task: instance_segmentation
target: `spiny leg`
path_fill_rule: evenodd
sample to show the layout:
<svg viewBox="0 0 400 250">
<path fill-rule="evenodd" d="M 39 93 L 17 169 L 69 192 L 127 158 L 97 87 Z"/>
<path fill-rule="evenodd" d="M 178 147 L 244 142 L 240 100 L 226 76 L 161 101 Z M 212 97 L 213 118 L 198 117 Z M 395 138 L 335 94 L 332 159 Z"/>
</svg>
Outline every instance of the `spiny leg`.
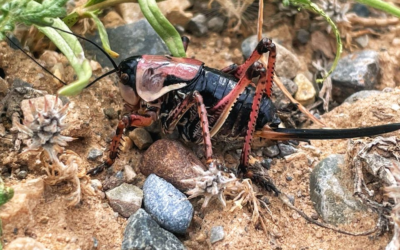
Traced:
<svg viewBox="0 0 400 250">
<path fill-rule="evenodd" d="M 248 123 L 247 134 L 246 132 L 245 140 L 242 151 L 241 159 L 239 167 L 239 171 L 243 173 L 245 177 L 251 178 L 266 188 L 271 190 L 271 189 L 277 193 L 279 192 L 270 180 L 265 179 L 261 176 L 248 170 L 250 150 L 251 150 L 251 145 L 254 134 L 256 124 L 259 113 L 259 108 L 262 99 L 265 93 L 269 99 L 272 93 L 272 86 L 274 74 L 274 70 L 276 58 L 276 48 L 274 44 L 270 42 L 269 47 L 269 53 L 267 71 L 263 67 L 260 71 L 260 77 L 258 81 L 255 94 L 253 100 L 252 106 L 252 110 L 250 114 L 250 119 Z"/>
<path fill-rule="evenodd" d="M 154 120 L 154 116 L 149 116 L 134 114 L 133 113 L 128 115 L 124 115 L 119 122 L 116 130 L 116 134 L 113 136 L 112 141 L 109 148 L 109 153 L 107 159 L 100 165 L 92 169 L 87 172 L 88 175 L 95 175 L 101 172 L 106 168 L 108 168 L 112 166 L 119 154 L 121 142 L 124 129 L 131 127 L 143 127 L 150 126 Z"/>
<path fill-rule="evenodd" d="M 269 62 L 268 64 L 267 75 L 269 75 L 271 71 L 273 76 L 274 67 L 276 56 L 276 48 L 274 43 L 268 38 L 265 38 L 260 41 L 250 57 L 246 61 L 245 63 L 239 66 L 235 70 L 235 66 L 231 66 L 229 66 L 223 70 L 231 74 L 240 79 L 239 81 L 233 90 L 221 100 L 220 99 L 219 103 L 210 109 L 209 113 L 214 115 L 218 118 L 214 125 L 211 131 L 211 137 L 213 137 L 220 129 L 226 120 L 230 112 L 238 97 L 251 82 L 252 78 L 256 77 L 257 71 L 259 67 L 257 61 L 263 53 L 269 52 Z M 271 96 L 272 82 L 272 78 L 268 80 L 266 88 L 266 92 L 269 98 Z M 229 67 L 233 68 L 229 71 Z"/>
<path fill-rule="evenodd" d="M 203 102 L 203 99 L 201 95 L 197 90 L 192 93 L 187 95 L 183 101 L 170 113 L 163 125 L 163 129 L 165 133 L 172 133 L 178 123 L 185 113 L 192 107 L 196 105 L 198 110 L 198 114 L 200 118 L 200 123 L 202 130 L 203 137 L 205 149 L 205 154 L 208 165 L 213 161 L 212 156 L 213 154 L 212 149 L 211 138 L 209 128 L 209 124 L 207 116 L 207 111 Z"/>
</svg>

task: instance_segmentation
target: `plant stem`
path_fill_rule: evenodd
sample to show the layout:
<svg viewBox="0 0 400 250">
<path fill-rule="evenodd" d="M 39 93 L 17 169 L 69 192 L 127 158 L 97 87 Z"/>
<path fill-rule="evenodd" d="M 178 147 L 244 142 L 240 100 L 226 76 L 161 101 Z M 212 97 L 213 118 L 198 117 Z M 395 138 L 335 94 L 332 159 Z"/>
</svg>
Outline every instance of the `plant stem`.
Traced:
<svg viewBox="0 0 400 250">
<path fill-rule="evenodd" d="M 142 12 L 150 24 L 157 33 L 164 41 L 169 49 L 172 55 L 176 57 L 186 57 L 186 53 L 184 49 L 180 35 L 172 25 L 161 12 L 158 7 L 155 0 L 138 0 Z"/>
</svg>

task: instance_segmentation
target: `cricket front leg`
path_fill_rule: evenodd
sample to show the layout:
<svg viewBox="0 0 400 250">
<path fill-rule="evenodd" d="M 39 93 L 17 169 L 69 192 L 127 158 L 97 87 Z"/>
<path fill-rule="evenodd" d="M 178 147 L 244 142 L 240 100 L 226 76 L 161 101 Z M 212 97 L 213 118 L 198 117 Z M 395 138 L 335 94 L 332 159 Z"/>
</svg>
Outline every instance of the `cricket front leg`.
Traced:
<svg viewBox="0 0 400 250">
<path fill-rule="evenodd" d="M 87 172 L 88 175 L 96 175 L 103 171 L 104 169 L 112 166 L 119 155 L 120 151 L 121 140 L 123 140 L 122 136 L 125 129 L 131 127 L 146 127 L 151 125 L 155 119 L 153 115 L 140 115 L 131 113 L 133 114 L 124 115 L 119 122 L 116 130 L 116 134 L 113 136 L 112 141 L 109 148 L 109 153 L 107 159 L 100 165 L 92 169 Z"/>
</svg>

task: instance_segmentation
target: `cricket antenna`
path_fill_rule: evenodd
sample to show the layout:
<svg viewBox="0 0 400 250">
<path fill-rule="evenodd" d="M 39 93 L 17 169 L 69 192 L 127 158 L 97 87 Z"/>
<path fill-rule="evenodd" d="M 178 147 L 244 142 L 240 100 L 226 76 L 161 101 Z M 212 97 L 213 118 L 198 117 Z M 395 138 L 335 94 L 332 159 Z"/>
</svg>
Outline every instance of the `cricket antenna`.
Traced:
<svg viewBox="0 0 400 250">
<path fill-rule="evenodd" d="M 7 36 L 5 36 L 9 41 L 11 43 L 21 51 L 29 58 L 45 71 L 51 75 L 64 85 L 67 85 L 67 83 L 66 83 L 59 78 L 50 71 L 43 66 L 38 62 L 37 62 L 35 58 L 30 55 L 20 46 L 9 37 Z"/>
</svg>

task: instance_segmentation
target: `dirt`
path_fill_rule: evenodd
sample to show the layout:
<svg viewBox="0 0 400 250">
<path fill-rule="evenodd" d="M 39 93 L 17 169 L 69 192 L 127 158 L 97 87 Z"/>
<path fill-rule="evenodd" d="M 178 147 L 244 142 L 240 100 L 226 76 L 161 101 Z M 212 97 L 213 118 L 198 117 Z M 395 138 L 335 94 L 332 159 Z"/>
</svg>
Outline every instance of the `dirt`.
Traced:
<svg viewBox="0 0 400 250">
<path fill-rule="evenodd" d="M 214 202 L 205 210 L 204 214 L 199 214 L 200 206 L 198 198 L 191 201 L 196 211 L 192 224 L 187 235 L 179 237 L 188 249 L 384 249 L 392 236 L 390 232 L 378 237 L 361 236 L 357 237 L 340 234 L 317 226 L 306 221 L 269 192 L 261 191 L 269 200 L 271 213 L 265 215 L 266 223 L 266 231 L 251 222 L 251 211 L 247 208 L 230 212 L 232 201 L 224 208 L 218 203 Z M 126 221 L 112 210 L 104 197 L 84 195 L 80 203 L 73 207 L 67 207 L 68 183 L 62 183 L 56 186 L 46 186 L 43 195 L 38 201 L 36 206 L 14 217 L 3 224 L 3 239 L 6 245 L 14 239 L 25 236 L 31 237 L 42 243 L 49 249 L 120 249 Z M 90 161 L 85 158 L 92 148 L 106 150 L 111 137 L 119 120 L 106 118 L 103 110 L 113 108 L 117 113 L 122 109 L 123 105 L 118 89 L 114 84 L 116 77 L 109 77 L 75 97 L 70 98 L 69 118 L 76 124 L 68 131 L 68 135 L 79 138 L 66 148 L 80 154 L 85 163 L 83 167 L 88 170 L 101 163 L 101 157 L 94 161 Z M 322 116 L 322 121 L 332 128 L 345 128 L 378 125 L 400 121 L 400 111 L 394 108 L 393 104 L 400 104 L 400 91 L 397 71 L 399 67 L 397 46 L 392 45 L 393 34 L 384 34 L 377 38 L 371 38 L 368 47 L 380 51 L 381 75 L 379 90 L 387 87 L 396 88 L 391 91 L 349 104 L 344 104 Z M 326 140 L 300 144 L 298 153 L 282 159 L 275 159 L 269 172 L 277 187 L 286 193 L 295 197 L 295 205 L 309 215 L 316 214 L 309 196 L 309 175 L 313 167 L 321 160 L 331 154 L 346 154 L 348 140 Z M 3 41 L 0 45 L 0 66 L 5 72 L 8 88 L 16 77 L 32 84 L 34 88 L 54 94 L 61 85 L 19 51 L 13 50 Z M 242 59 L 240 49 L 241 37 L 227 37 L 213 34 L 206 38 L 192 37 L 187 55 L 203 61 L 210 67 L 221 68 L 232 63 L 240 63 Z M 7 186 L 23 184 L 28 180 L 39 178 L 45 179 L 45 175 L 34 155 L 21 157 L 11 148 L 0 148 L 0 164 L 12 168 L 11 176 L 2 176 Z M 311 63 L 312 48 L 308 46 L 292 47 L 293 28 L 285 24 L 274 29 L 270 32 L 273 37 L 281 40 L 285 47 L 295 52 L 304 63 L 303 69 L 312 68 Z M 138 175 L 136 184 L 140 187 L 144 179 L 137 168 L 141 153 L 138 149 L 127 146 L 114 166 L 114 172 L 122 169 L 124 165 L 131 164 Z M 354 232 L 366 231 L 375 226 L 375 218 L 363 218 L 361 214 L 350 224 L 339 227 Z M 215 226 L 224 226 L 225 239 L 212 245 L 209 242 L 210 229 Z M 14 171 L 27 166 L 30 172 L 26 180 L 18 180 Z M 74 79 L 70 69 L 61 58 L 65 69 L 64 81 L 70 82 Z M 109 171 L 95 178 L 104 181 Z M 46 65 L 50 60 L 45 58 L 39 63 Z M 292 182 L 285 179 L 289 175 L 293 177 Z M 389 135 L 400 136 L 398 131 Z M 94 75 L 100 75 L 102 71 L 96 71 Z M 0 98 L 4 97 L 5 93 L 0 93 Z"/>
</svg>

